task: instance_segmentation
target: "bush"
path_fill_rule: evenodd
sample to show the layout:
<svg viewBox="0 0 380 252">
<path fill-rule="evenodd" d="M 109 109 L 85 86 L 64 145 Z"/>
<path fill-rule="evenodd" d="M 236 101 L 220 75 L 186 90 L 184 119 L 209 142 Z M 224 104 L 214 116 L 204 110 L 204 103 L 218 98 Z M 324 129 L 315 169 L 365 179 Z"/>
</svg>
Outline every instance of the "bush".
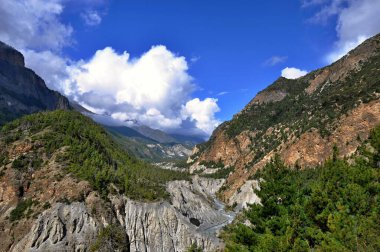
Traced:
<svg viewBox="0 0 380 252">
<path fill-rule="evenodd" d="M 30 216 L 31 212 L 31 209 L 33 205 L 37 204 L 37 201 L 33 201 L 32 199 L 27 199 L 19 202 L 15 209 L 12 210 L 10 214 L 10 221 L 13 222 L 22 219 L 22 218 Z"/>
<path fill-rule="evenodd" d="M 91 252 L 100 251 L 117 251 L 124 252 L 129 251 L 129 241 L 127 235 L 122 227 L 121 227 L 114 224 L 108 226 L 104 228 L 100 231 L 96 240 L 92 246 L 91 244 L 90 250 Z"/>
</svg>

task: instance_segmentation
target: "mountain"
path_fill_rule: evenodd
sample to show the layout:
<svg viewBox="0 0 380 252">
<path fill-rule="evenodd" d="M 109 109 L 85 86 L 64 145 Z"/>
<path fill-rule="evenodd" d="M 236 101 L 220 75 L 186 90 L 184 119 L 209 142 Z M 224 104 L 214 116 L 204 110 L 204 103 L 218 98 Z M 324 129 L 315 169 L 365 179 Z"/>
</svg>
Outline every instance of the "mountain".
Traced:
<svg viewBox="0 0 380 252">
<path fill-rule="evenodd" d="M 205 142 L 205 141 L 204 137 L 195 135 L 190 135 L 172 134 L 168 134 L 172 137 L 177 140 L 179 144 L 180 143 L 191 146 L 193 145 L 194 146 L 197 144 Z"/>
<path fill-rule="evenodd" d="M 186 137 L 178 138 L 178 139 L 162 131 L 156 129 L 152 129 L 146 126 L 140 126 L 131 128 L 124 126 L 104 126 L 109 131 L 116 141 L 122 145 L 128 152 L 137 157 L 149 161 L 157 162 L 168 161 L 176 161 L 182 159 L 186 159 L 191 154 L 191 150 L 195 145 L 196 138 Z"/>
<path fill-rule="evenodd" d="M 288 165 L 295 165 L 301 168 L 313 167 L 321 165 L 332 155 L 334 146 L 339 149 L 339 157 L 351 156 L 368 136 L 371 130 L 380 123 L 380 35 L 376 35 L 363 43 L 336 62 L 326 67 L 314 71 L 301 78 L 292 80 L 281 77 L 265 89 L 257 94 L 242 111 L 235 115 L 232 120 L 221 124 L 213 133 L 209 141 L 203 144 L 197 145 L 188 161 L 192 165 L 191 170 L 196 171 L 212 166 L 223 167 L 229 167 L 232 171 L 227 178 L 227 182 L 220 194 L 223 200 L 232 205 L 234 196 L 247 181 L 260 169 L 277 154 Z"/>
<path fill-rule="evenodd" d="M 44 112 L 25 116 L 2 126 L 0 133 L 0 251 L 167 251 L 186 251 L 191 247 L 200 247 L 205 251 L 219 251 L 223 244 L 216 236 L 217 230 L 230 221 L 231 217 L 213 201 L 216 192 L 225 181 L 195 176 L 191 178 L 188 173 L 165 170 L 141 161 L 130 155 L 110 137 L 104 128 L 94 122 L 89 118 L 75 111 L 58 110 L 51 112 Z"/>
<path fill-rule="evenodd" d="M 160 143 L 178 143 L 178 141 L 174 138 L 168 134 L 162 131 L 157 129 L 153 129 L 147 126 L 143 125 L 138 125 L 140 126 L 133 126 L 132 128 L 143 135 Z"/>
<path fill-rule="evenodd" d="M 42 79 L 31 70 L 25 67 L 23 55 L 13 48 L 1 42 L 0 43 L 0 125 L 24 115 L 42 111 L 58 109 L 70 109 L 69 101 L 63 96 L 58 93 L 47 88 L 43 79 Z"/>
<path fill-rule="evenodd" d="M 157 129 L 153 129 L 147 126 L 143 125 L 140 125 L 131 127 L 143 135 L 160 143 L 174 143 L 187 145 L 192 146 L 204 142 L 204 140 L 201 136 L 193 135 L 192 135 L 171 134 Z"/>
</svg>

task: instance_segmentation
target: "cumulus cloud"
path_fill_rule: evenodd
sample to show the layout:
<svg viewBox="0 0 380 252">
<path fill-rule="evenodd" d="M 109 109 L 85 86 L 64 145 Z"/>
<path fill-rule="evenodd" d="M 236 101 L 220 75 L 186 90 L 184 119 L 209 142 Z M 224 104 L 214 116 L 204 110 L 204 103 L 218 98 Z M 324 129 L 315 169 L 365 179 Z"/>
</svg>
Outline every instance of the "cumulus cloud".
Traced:
<svg viewBox="0 0 380 252">
<path fill-rule="evenodd" d="M 319 10 L 312 19 L 317 22 L 324 22 L 332 17 L 337 17 L 336 31 L 338 40 L 336 42 L 332 51 L 326 56 L 326 60 L 331 63 L 337 60 L 368 38 L 380 32 L 380 1 L 366 0 L 332 0 L 318 1 L 314 0 L 314 4 L 321 6 Z"/>
<path fill-rule="evenodd" d="M 63 10 L 63 6 L 59 0 L 52 1 L 36 0 L 32 1 L 22 0 L 2 0 L 0 3 L 0 40 L 1 40 L 18 48 L 26 48 L 39 50 L 48 48 L 54 50 L 59 50 L 63 47 L 69 45 L 72 41 L 71 37 L 73 29 L 70 25 L 66 25 L 60 22 L 59 17 Z"/>
<path fill-rule="evenodd" d="M 96 11 L 92 10 L 88 10 L 82 13 L 81 12 L 81 17 L 83 21 L 84 21 L 86 25 L 91 26 L 95 26 L 100 24 L 102 20 L 101 15 Z"/>
<path fill-rule="evenodd" d="M 271 58 L 267 59 L 264 63 L 265 66 L 274 66 L 278 64 L 283 63 L 287 60 L 288 57 L 286 56 L 272 56 Z"/>
<path fill-rule="evenodd" d="M 296 79 L 305 75 L 308 73 L 306 70 L 302 70 L 297 68 L 291 67 L 287 67 L 281 71 L 281 76 L 286 78 L 289 79 Z"/>
<path fill-rule="evenodd" d="M 49 1 L 39 0 L 1 0 L 0 5 L 0 39 L 18 49 L 25 55 L 26 65 L 44 78 L 49 88 L 59 91 L 94 112 L 110 116 L 115 121 L 126 123 L 133 121 L 137 121 L 148 126 L 172 132 L 181 133 L 185 132 L 209 135 L 219 122 L 215 117 L 215 113 L 219 111 L 216 99 L 208 98 L 201 100 L 191 96 L 196 87 L 193 77 L 188 74 L 188 63 L 184 57 L 176 55 L 162 45 L 154 46 L 140 57 L 132 58 L 128 52 L 119 53 L 109 47 L 97 51 L 90 59 L 74 61 L 62 54 L 62 49 L 73 44 L 73 27 L 62 22 L 62 14 L 66 6 L 74 8 L 92 10 L 83 12 L 81 17 L 87 25 L 98 25 L 101 21 L 101 15 L 91 8 L 104 4 L 104 0 L 89 1 L 53 0 Z M 196 62 L 195 58 L 189 62 Z"/>
<path fill-rule="evenodd" d="M 206 98 L 206 99 L 202 101 L 198 98 L 196 98 L 189 101 L 183 106 L 182 113 L 183 119 L 189 118 L 190 120 L 195 122 L 197 127 L 210 135 L 216 126 L 217 127 L 221 122 L 215 118 L 214 114 L 220 110 L 217 104 L 217 99 L 210 98 Z"/>
<path fill-rule="evenodd" d="M 366 39 L 380 32 L 380 1 L 363 0 L 361 1 L 350 1 L 350 5 L 339 13 L 338 23 L 336 28 L 339 39 L 337 43 L 336 48 L 327 58 L 329 62 L 335 61 L 341 57 L 361 43 Z"/>
<path fill-rule="evenodd" d="M 196 87 L 192 78 L 188 73 L 188 65 L 185 58 L 174 54 L 163 45 L 155 46 L 138 58 L 132 58 L 127 52 L 117 53 L 110 47 L 97 51 L 89 61 L 81 61 L 71 67 L 69 81 L 70 91 L 69 95 L 96 111 L 102 110 L 113 118 L 122 121 L 136 120 L 140 123 L 167 131 L 175 130 L 181 127 L 184 120 L 190 120 L 195 126 L 209 135 L 219 122 L 214 118 L 214 114 L 219 111 L 216 99 L 208 98 L 202 101 L 197 98 L 191 101 L 191 95 Z"/>
<path fill-rule="evenodd" d="M 68 91 L 64 84 L 65 80 L 69 77 L 69 65 L 73 62 L 68 59 L 53 52 L 48 50 L 40 51 L 36 51 L 28 49 L 22 49 L 21 51 L 25 58 L 25 62 L 26 66 L 32 69 L 45 80 L 49 88 L 56 90 L 62 93 L 67 93 Z"/>
<path fill-rule="evenodd" d="M 35 0 L 31 1 L 25 0 L 2 0 L 0 3 L 0 40 L 14 47 L 22 52 L 25 56 L 26 66 L 32 69 L 44 78 L 49 87 L 62 92 L 61 81 L 68 77 L 67 68 L 68 59 L 60 54 L 63 47 L 70 46 L 73 42 L 73 26 L 61 22 L 61 16 L 64 10 L 63 0 L 53 0 L 49 1 L 41 0 Z"/>
</svg>

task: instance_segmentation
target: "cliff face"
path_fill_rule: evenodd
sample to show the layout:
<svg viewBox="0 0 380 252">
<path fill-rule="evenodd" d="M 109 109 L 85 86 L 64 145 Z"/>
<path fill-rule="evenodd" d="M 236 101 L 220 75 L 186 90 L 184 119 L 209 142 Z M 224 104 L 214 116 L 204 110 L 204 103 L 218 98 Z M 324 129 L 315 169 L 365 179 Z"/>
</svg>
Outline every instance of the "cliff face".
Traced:
<svg viewBox="0 0 380 252">
<path fill-rule="evenodd" d="M 167 201 L 148 203 L 140 202 L 126 199 L 114 198 L 113 203 L 118 206 L 117 216 L 121 223 L 125 226 L 130 242 L 130 247 L 131 251 L 186 251 L 194 244 L 206 251 L 219 251 L 223 249 L 223 244 L 216 236 L 216 232 L 220 227 L 232 221 L 232 217 L 225 212 L 218 209 L 213 200 L 215 196 L 212 190 L 220 188 L 224 181 L 219 181 L 211 179 L 202 179 L 195 176 L 191 182 L 185 181 L 175 181 L 171 182 L 167 185 L 168 191 L 171 195 L 169 202 Z M 200 183 L 216 185 L 208 191 L 207 187 L 199 187 Z"/>
<path fill-rule="evenodd" d="M 332 155 L 332 149 L 335 144 L 339 149 L 341 157 L 350 155 L 355 151 L 362 141 L 368 137 L 369 133 L 380 121 L 380 34 L 366 41 L 341 59 L 329 66 L 312 72 L 305 76 L 295 80 L 289 80 L 282 77 L 257 95 L 249 104 L 230 121 L 219 126 L 206 144 L 198 145 L 189 161 L 196 161 L 191 170 L 196 170 L 200 163 L 221 162 L 226 166 L 234 166 L 234 171 L 227 179 L 227 184 L 223 189 L 222 198 L 227 202 L 257 170 L 264 166 L 276 152 L 289 165 L 298 165 L 302 167 L 315 166 L 321 164 Z"/>
<path fill-rule="evenodd" d="M 59 109 L 70 109 L 69 101 L 63 96 L 58 93 L 47 88 L 43 80 L 31 70 L 25 67 L 24 62 L 24 58 L 22 54 L 11 47 L 1 42 L 0 43 L 0 125 L 23 115 L 34 113 L 40 111 Z"/>
<path fill-rule="evenodd" d="M 25 65 L 24 58 L 22 54 L 13 48 L 0 41 L 0 60 L 3 60 L 9 63 L 9 64 L 16 65 L 22 67 L 26 66 Z"/>
</svg>

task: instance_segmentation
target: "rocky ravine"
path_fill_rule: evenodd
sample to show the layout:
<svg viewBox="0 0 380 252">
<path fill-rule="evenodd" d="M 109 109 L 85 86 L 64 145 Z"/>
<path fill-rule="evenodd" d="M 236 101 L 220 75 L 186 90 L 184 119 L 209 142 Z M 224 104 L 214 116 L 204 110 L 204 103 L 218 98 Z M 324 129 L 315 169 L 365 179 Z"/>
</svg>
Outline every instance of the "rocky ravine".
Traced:
<svg viewBox="0 0 380 252">
<path fill-rule="evenodd" d="M 150 202 L 140 202 L 129 199 L 121 195 L 113 195 L 106 201 L 99 197 L 97 193 L 91 190 L 87 182 L 80 182 L 68 175 L 63 176 L 54 156 L 49 163 L 40 170 L 33 174 L 31 182 L 25 184 L 26 178 L 16 178 L 17 174 L 10 167 L 2 170 L 5 174 L 0 179 L 0 232 L 1 238 L 0 251 L 89 251 L 99 240 L 99 235 L 106 226 L 114 226 L 124 231 L 121 243 L 132 251 L 186 251 L 193 243 L 205 251 L 218 251 L 223 249 L 223 243 L 216 237 L 220 228 L 232 221 L 236 214 L 224 211 L 224 205 L 216 200 L 215 194 L 226 181 L 222 179 L 212 179 L 193 176 L 191 181 L 172 181 L 167 184 L 167 189 L 170 194 L 170 201 Z M 20 191 L 36 202 L 49 202 L 49 205 L 38 203 L 31 207 L 31 215 L 14 222 L 9 222 L 9 214 L 16 206 L 20 196 Z M 251 187 L 247 186 L 247 191 L 242 191 L 240 196 L 235 197 L 242 205 L 248 202 L 258 202 Z M 106 251 L 115 250 L 116 245 L 101 242 L 100 251 Z M 30 146 L 19 144 L 24 147 L 14 153 L 26 151 Z"/>
</svg>

